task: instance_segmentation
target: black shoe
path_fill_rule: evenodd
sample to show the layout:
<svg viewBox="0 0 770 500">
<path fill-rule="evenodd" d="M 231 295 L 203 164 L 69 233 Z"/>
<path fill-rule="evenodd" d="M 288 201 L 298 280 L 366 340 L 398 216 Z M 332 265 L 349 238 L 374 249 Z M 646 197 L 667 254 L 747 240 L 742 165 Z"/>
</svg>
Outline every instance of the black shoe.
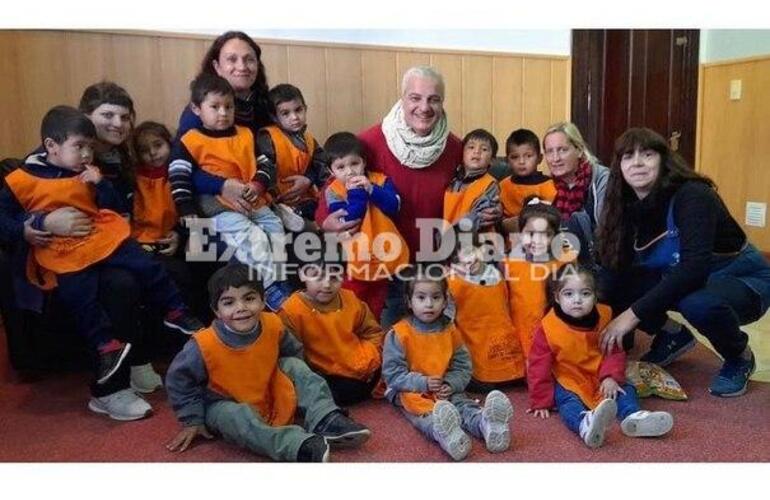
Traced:
<svg viewBox="0 0 770 500">
<path fill-rule="evenodd" d="M 355 447 L 359 446 L 369 439 L 371 435 L 371 431 L 363 425 L 357 423 L 345 415 L 340 410 L 335 410 L 325 416 L 319 423 L 312 432 L 326 438 L 327 442 L 333 447 Z"/>
<path fill-rule="evenodd" d="M 190 335 L 206 327 L 185 308 L 170 311 L 164 318 L 163 323 L 166 327 L 176 330 L 186 335 Z"/>
<path fill-rule="evenodd" d="M 131 348 L 131 343 L 123 343 L 113 339 L 107 346 L 101 348 L 98 356 L 97 377 L 96 383 L 99 385 L 103 384 L 116 373 L 126 358 Z"/>
<path fill-rule="evenodd" d="M 315 435 L 303 441 L 298 451 L 296 459 L 297 462 L 329 462 L 329 444 L 327 443 L 326 439 L 318 435 Z"/>
<path fill-rule="evenodd" d="M 663 331 L 658 332 L 654 337 L 649 351 L 639 359 L 642 361 L 656 364 L 659 366 L 664 367 L 696 346 L 697 341 L 688 328 L 682 325 L 680 331 L 674 334 Z"/>
</svg>

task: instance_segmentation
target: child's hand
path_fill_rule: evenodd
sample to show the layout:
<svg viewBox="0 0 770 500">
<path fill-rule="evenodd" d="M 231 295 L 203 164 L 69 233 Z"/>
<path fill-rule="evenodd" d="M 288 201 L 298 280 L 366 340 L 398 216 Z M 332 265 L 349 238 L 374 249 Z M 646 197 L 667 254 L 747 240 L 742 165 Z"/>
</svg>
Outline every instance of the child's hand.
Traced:
<svg viewBox="0 0 770 500">
<path fill-rule="evenodd" d="M 222 188 L 221 195 L 224 199 L 231 203 L 236 211 L 244 215 L 248 215 L 251 210 L 251 205 L 243 196 L 249 192 L 249 186 L 242 182 L 235 179 L 227 179 L 224 183 Z"/>
<path fill-rule="evenodd" d="M 182 429 L 166 446 L 167 449 L 172 452 L 176 451 L 181 453 L 187 449 L 196 436 L 200 435 L 208 439 L 212 439 L 213 437 L 207 430 L 204 425 L 194 425 Z"/>
<path fill-rule="evenodd" d="M 95 185 L 102 181 L 102 175 L 99 170 L 99 169 L 91 165 L 86 165 L 84 170 L 78 175 L 79 180 L 84 183 L 89 183 Z"/>
<path fill-rule="evenodd" d="M 362 174 L 358 176 L 354 176 L 347 180 L 346 185 L 347 190 L 358 188 L 365 189 L 370 195 L 372 191 L 372 185 L 368 178 Z"/>
<path fill-rule="evenodd" d="M 34 217 L 30 217 L 25 221 L 23 234 L 24 238 L 30 246 L 36 246 L 43 247 L 48 245 L 52 241 L 53 235 L 51 232 L 33 229 L 31 225 Z"/>
<path fill-rule="evenodd" d="M 171 256 L 175 254 L 179 246 L 180 238 L 178 232 L 171 230 L 165 237 L 157 242 L 164 247 L 158 252 L 162 255 Z"/>
<path fill-rule="evenodd" d="M 243 191 L 243 198 L 250 203 L 256 202 L 259 197 L 263 194 L 265 190 L 263 186 L 259 183 L 255 181 L 250 181 L 252 182 L 248 183 Z"/>
<path fill-rule="evenodd" d="M 527 409 L 526 412 L 531 414 L 536 417 L 538 417 L 542 419 L 546 419 L 550 417 L 550 413 L 548 409 Z"/>
<path fill-rule="evenodd" d="M 279 201 L 292 205 L 299 201 L 300 196 L 306 192 L 310 187 L 312 183 L 308 177 L 301 175 L 291 175 L 293 176 L 288 176 L 284 179 L 279 181 L 283 184 L 288 184 L 289 186 L 285 192 L 279 197 Z"/>
<path fill-rule="evenodd" d="M 447 399 L 452 395 L 453 391 L 450 385 L 443 383 L 436 395 L 439 399 Z"/>
<path fill-rule="evenodd" d="M 438 377 L 427 377 L 427 386 L 429 392 L 437 393 L 442 389 L 443 379 Z"/>
<path fill-rule="evenodd" d="M 612 399 L 616 399 L 618 393 L 626 394 L 616 381 L 610 377 L 605 377 L 607 378 L 603 379 L 600 385 L 600 392 L 604 398 Z"/>
</svg>

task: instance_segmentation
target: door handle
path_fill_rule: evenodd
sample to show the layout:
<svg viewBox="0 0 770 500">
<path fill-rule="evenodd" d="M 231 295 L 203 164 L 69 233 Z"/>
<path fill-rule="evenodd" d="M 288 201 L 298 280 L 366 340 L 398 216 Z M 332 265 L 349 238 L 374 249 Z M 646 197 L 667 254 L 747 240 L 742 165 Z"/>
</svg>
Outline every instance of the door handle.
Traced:
<svg viewBox="0 0 770 500">
<path fill-rule="evenodd" d="M 674 151 L 678 151 L 679 147 L 679 143 L 681 136 L 682 135 L 680 131 L 674 131 L 671 135 L 668 140 L 670 148 Z"/>
</svg>

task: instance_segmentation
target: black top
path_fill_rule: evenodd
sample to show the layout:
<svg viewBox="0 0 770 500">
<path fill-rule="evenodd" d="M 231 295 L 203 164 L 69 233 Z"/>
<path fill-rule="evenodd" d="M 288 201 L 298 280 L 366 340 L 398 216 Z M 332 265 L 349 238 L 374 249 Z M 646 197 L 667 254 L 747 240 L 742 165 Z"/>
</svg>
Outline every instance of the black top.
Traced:
<svg viewBox="0 0 770 500">
<path fill-rule="evenodd" d="M 746 234 L 731 215 L 716 191 L 703 182 L 687 181 L 678 188 L 653 194 L 632 204 L 626 212 L 626 240 L 624 245 L 627 252 L 633 252 L 634 240 L 638 249 L 666 231 L 666 219 L 669 202 L 674 195 L 673 217 L 680 234 L 680 262 L 654 287 L 632 305 L 632 310 L 643 321 L 663 314 L 686 296 L 703 286 L 710 272 L 710 259 L 713 253 L 731 253 L 740 251 L 746 242 Z"/>
</svg>

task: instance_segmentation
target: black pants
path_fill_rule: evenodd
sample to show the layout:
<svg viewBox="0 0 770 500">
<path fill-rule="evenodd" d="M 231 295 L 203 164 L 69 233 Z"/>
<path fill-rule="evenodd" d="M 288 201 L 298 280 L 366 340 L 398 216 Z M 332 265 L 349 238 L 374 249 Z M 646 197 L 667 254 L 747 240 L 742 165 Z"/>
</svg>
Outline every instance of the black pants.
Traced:
<svg viewBox="0 0 770 500">
<path fill-rule="evenodd" d="M 329 375 L 321 375 L 326 381 L 332 393 L 335 403 L 340 406 L 346 406 L 367 400 L 371 398 L 371 392 L 376 386 L 380 379 L 380 371 L 378 370 L 372 377 L 370 381 L 363 381 L 339 376 Z"/>
</svg>

